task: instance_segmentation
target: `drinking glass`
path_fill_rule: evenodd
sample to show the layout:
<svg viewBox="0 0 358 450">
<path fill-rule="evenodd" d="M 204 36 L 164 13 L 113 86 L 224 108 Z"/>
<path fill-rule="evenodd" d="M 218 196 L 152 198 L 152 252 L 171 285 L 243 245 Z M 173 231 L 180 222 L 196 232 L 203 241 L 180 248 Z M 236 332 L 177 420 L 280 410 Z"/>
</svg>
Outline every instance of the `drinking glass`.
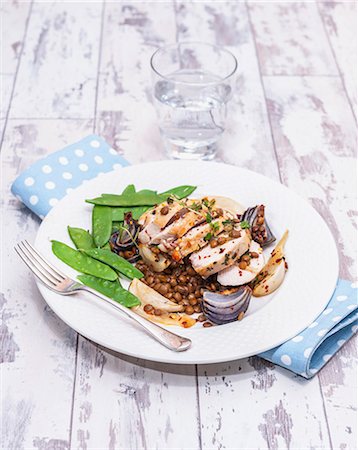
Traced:
<svg viewBox="0 0 358 450">
<path fill-rule="evenodd" d="M 154 91 L 154 101 L 159 120 L 160 131 L 165 143 L 168 156 L 175 159 L 202 159 L 209 160 L 214 158 L 216 151 L 216 143 L 224 132 L 227 112 L 227 103 L 232 97 L 237 61 L 234 55 L 224 48 L 204 43 L 194 42 L 182 42 L 177 44 L 159 48 L 153 55 L 151 59 L 151 67 L 153 75 Z"/>
</svg>

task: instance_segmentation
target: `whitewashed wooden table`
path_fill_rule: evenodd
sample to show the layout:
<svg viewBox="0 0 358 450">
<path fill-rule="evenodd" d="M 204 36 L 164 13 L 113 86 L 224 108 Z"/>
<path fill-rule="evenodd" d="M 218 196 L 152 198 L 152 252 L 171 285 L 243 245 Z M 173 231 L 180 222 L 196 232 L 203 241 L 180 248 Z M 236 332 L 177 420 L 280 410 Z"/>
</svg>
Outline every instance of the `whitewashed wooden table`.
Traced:
<svg viewBox="0 0 358 450">
<path fill-rule="evenodd" d="M 132 163 L 166 158 L 150 98 L 149 58 L 157 46 L 182 40 L 200 40 L 228 46 L 240 61 L 236 97 L 232 103 L 228 130 L 220 145 L 219 160 L 253 169 L 281 182 L 308 199 L 327 221 L 340 249 L 340 276 L 353 281 L 356 274 L 355 243 L 356 60 L 356 2 L 192 2 L 187 1 L 159 2 L 64 2 L 15 0 L 1 2 L 3 20 L 1 76 L 3 95 L 1 109 L 3 179 L 1 203 L 4 231 L 2 246 L 3 275 L 1 301 L 3 309 L 2 340 L 2 426 L 4 450 L 35 449 L 41 450 L 90 449 L 356 449 L 356 411 L 355 398 L 356 354 L 354 340 L 348 342 L 316 377 L 307 381 L 256 357 L 228 363 L 205 366 L 173 366 L 142 361 L 109 352 L 78 335 L 53 314 L 40 295 L 33 279 L 14 253 L 13 244 L 24 237 L 33 242 L 40 221 L 10 194 L 9 187 L 13 179 L 30 164 L 45 155 L 94 132 L 101 135 Z"/>
</svg>

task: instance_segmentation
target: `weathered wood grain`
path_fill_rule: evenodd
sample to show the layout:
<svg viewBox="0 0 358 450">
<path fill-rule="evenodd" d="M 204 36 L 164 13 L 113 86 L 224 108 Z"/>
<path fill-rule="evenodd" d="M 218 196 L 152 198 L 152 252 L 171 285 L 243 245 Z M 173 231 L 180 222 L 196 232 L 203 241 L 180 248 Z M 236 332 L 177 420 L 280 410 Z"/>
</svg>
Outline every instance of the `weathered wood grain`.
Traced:
<svg viewBox="0 0 358 450">
<path fill-rule="evenodd" d="M 340 257 L 340 276 L 347 279 L 354 279 L 356 272 L 356 258 L 354 246 L 356 227 L 354 217 L 356 213 L 356 166 L 355 162 L 356 146 L 356 130 L 353 116 L 339 78 L 327 78 L 309 77 L 305 78 L 265 77 L 264 81 L 270 108 L 270 114 L 281 173 L 285 184 L 309 200 L 326 221 L 336 240 Z M 329 363 L 319 375 L 328 421 L 333 448 L 354 448 L 355 436 L 353 432 L 356 415 L 356 400 L 350 395 L 348 387 L 356 377 L 356 353 L 351 343 Z"/>
<path fill-rule="evenodd" d="M 6 206 L 6 215 L 1 215 L 3 219 L 1 251 L 2 268 L 7 272 L 2 279 L 1 294 L 2 323 L 1 332 L 2 356 L 2 377 L 3 415 L 3 449 L 15 450 L 32 448 L 40 450 L 50 449 L 63 450 L 69 449 L 72 401 L 74 384 L 76 347 L 77 334 L 60 320 L 45 303 L 36 286 L 32 276 L 13 250 L 15 243 L 23 239 L 33 242 L 40 222 L 38 218 L 10 194 L 9 187 L 14 178 L 29 165 L 48 153 L 58 149 L 92 132 L 93 123 L 89 121 L 61 121 L 45 120 L 13 121 L 9 120 L 2 150 L 3 173 L 2 184 L 2 206 Z"/>
<path fill-rule="evenodd" d="M 93 114 L 97 73 L 97 66 L 99 55 L 100 20 L 102 8 L 101 2 L 93 3 L 89 2 L 83 3 L 41 2 L 33 5 L 26 41 L 19 70 L 10 114 L 10 118 L 91 118 Z"/>
<path fill-rule="evenodd" d="M 217 4 L 213 2 L 203 3 L 195 3 L 176 0 L 175 5 L 176 10 L 177 40 L 202 41 L 224 46 L 234 53 L 238 62 L 237 79 L 234 96 L 228 106 L 228 120 L 226 132 L 219 144 L 218 159 L 228 163 L 247 167 L 271 177 L 277 177 L 278 175 L 270 129 L 268 121 L 264 95 L 262 89 L 255 49 L 250 31 L 245 4 L 237 2 L 226 2 Z M 261 158 L 256 158 L 259 153 Z"/>
<path fill-rule="evenodd" d="M 318 2 L 319 10 L 323 19 L 325 28 L 341 75 L 345 86 L 350 103 L 356 118 L 357 100 L 357 3 L 354 1 L 349 1 L 345 2 Z"/>
<path fill-rule="evenodd" d="M 355 251 L 352 244 L 355 238 L 355 226 L 351 216 L 357 208 L 355 199 L 356 185 L 355 157 L 356 153 L 356 129 L 353 117 L 339 78 L 322 77 L 265 77 L 264 81 L 269 104 L 269 108 L 280 168 L 284 183 L 301 195 L 307 198 L 320 213 L 326 221 L 336 239 L 340 254 L 340 276 L 347 279 L 353 279 L 356 272 Z"/>
<path fill-rule="evenodd" d="M 268 75 L 338 75 L 337 67 L 333 58 L 315 2 L 248 2 L 249 9 L 258 51 L 258 57 L 262 73 Z"/>
<path fill-rule="evenodd" d="M 195 368 L 191 366 L 176 366 L 147 362 L 112 353 L 80 337 L 76 379 L 76 394 L 73 413 L 72 446 L 82 450 L 88 448 L 105 449 L 176 449 L 180 448 L 193 449 L 199 448 L 199 431 L 195 375 Z"/>
<path fill-rule="evenodd" d="M 318 391 L 318 380 L 307 381 L 256 357 L 246 360 L 232 362 L 225 366 L 216 364 L 204 367 L 199 366 L 200 398 L 203 447 L 207 449 L 216 448 L 255 449 L 318 448 L 329 449 L 328 433 L 321 400 Z"/>
<path fill-rule="evenodd" d="M 357 384 L 357 346 L 358 342 L 357 335 L 346 344 L 342 348 L 336 355 L 322 370 L 319 374 L 319 377 L 329 425 L 332 444 L 333 448 L 341 449 L 346 449 L 355 448 L 357 444 L 357 425 L 356 421 L 357 413 L 357 401 L 356 397 L 352 396 L 352 388 L 356 388 Z"/>
<path fill-rule="evenodd" d="M 75 361 L 76 335 L 46 307 L 32 279 L 12 251 L 13 242 L 24 237 L 33 240 L 39 221 L 8 192 L 11 181 L 33 161 L 92 132 L 93 127 L 132 163 L 165 158 L 151 99 L 149 57 L 157 46 L 177 40 L 197 39 L 226 46 L 237 56 L 239 63 L 237 93 L 231 104 L 227 134 L 220 144 L 219 158 L 223 161 L 247 167 L 278 179 L 277 152 L 282 181 L 310 201 L 323 214 L 337 239 L 341 260 L 341 276 L 349 278 L 355 274 L 354 233 L 356 209 L 352 194 L 354 189 L 355 127 L 352 114 L 340 78 L 342 74 L 348 95 L 353 103 L 355 84 L 348 60 L 352 43 L 348 41 L 353 26 L 352 5 L 331 4 L 315 6 L 313 2 L 250 2 L 249 9 L 255 34 L 251 37 L 249 17 L 243 2 L 106 2 L 101 40 L 102 2 L 41 2 L 34 5 L 9 117 L 27 118 L 8 121 L 2 150 L 3 166 L 1 206 L 6 208 L 4 251 L 6 278 L 1 288 L 3 362 L 4 448 L 51 450 L 106 448 L 110 449 L 173 448 L 194 449 L 299 448 L 346 449 L 355 448 L 355 403 L 352 394 L 356 373 L 356 348 L 353 341 L 344 346 L 316 378 L 308 382 L 258 358 L 211 366 L 170 367 L 113 354 L 80 337 L 78 355 Z M 5 6 L 12 16 L 5 41 L 7 66 L 16 68 L 29 2 L 7 2 Z M 84 120 L 48 120 L 57 117 L 76 117 Z M 260 72 L 269 75 L 290 75 L 265 77 L 261 86 Z M 100 71 L 98 90 L 96 86 L 98 67 Z"/>
<path fill-rule="evenodd" d="M 2 26 L 1 39 L 1 52 L 0 73 L 15 74 L 17 68 L 19 56 L 20 56 L 26 24 L 31 6 L 31 1 L 22 1 L 11 0 L 7 1 L 2 1 L 0 7 L 1 22 Z"/>
<path fill-rule="evenodd" d="M 11 94 L 12 89 L 14 80 L 14 74 L 0 74 L 0 87 L 1 91 L 0 114 L 0 118 L 2 119 L 6 118 L 10 102 Z"/>
<path fill-rule="evenodd" d="M 3 173 L 1 187 L 1 204 L 8 209 L 20 209 L 24 211 L 28 211 L 26 207 L 10 193 L 10 187 L 16 176 L 23 171 L 34 162 L 51 152 L 58 150 L 70 144 L 79 140 L 93 131 L 93 120 L 43 120 L 29 119 L 27 120 L 11 120 L 8 122 L 4 141 L 2 148 L 2 161 Z"/>
<path fill-rule="evenodd" d="M 30 218 L 27 210 L 7 210 L 3 225 L 3 233 L 1 262 L 6 265 L 6 275 L 3 279 L 1 293 L 2 324 L 1 329 L 2 365 L 2 405 L 3 409 L 2 426 L 2 448 L 9 450 L 17 450 L 25 448 L 43 449 L 51 441 L 57 440 L 57 446 L 52 448 L 64 450 L 69 448 L 69 439 L 76 342 L 76 333 L 61 321 L 47 306 L 39 292 L 32 277 L 25 265 L 21 263 L 13 248 L 14 244 L 21 239 L 34 240 L 39 222 L 34 217 Z"/>
<path fill-rule="evenodd" d="M 175 40 L 175 23 L 174 10 L 171 2 L 121 2 L 120 4 L 110 3 L 106 4 L 103 38 L 103 43 L 99 82 L 97 130 L 119 151 L 132 163 L 136 163 L 165 158 L 165 154 L 158 127 L 154 108 L 151 101 L 152 89 L 150 62 L 150 57 L 158 47 Z M 130 41 L 130 45 L 118 45 Z"/>
</svg>

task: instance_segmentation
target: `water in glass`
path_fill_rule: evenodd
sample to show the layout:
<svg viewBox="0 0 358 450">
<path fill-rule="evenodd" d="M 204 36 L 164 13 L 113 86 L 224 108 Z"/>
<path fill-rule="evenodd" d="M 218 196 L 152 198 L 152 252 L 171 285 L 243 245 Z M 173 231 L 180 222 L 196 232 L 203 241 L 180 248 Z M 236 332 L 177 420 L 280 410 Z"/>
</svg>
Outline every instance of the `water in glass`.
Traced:
<svg viewBox="0 0 358 450">
<path fill-rule="evenodd" d="M 226 105 L 231 96 L 232 88 L 228 82 L 221 81 L 219 77 L 207 71 L 190 69 L 185 69 L 176 71 L 155 83 L 154 90 L 154 95 L 159 118 L 160 129 L 163 136 L 173 148 L 180 148 L 185 147 L 186 157 L 196 159 L 199 151 L 206 152 L 201 156 L 209 158 L 215 153 L 210 151 L 210 146 L 214 145 L 224 131 L 226 116 Z M 173 156 L 182 157 L 182 154 Z"/>
</svg>

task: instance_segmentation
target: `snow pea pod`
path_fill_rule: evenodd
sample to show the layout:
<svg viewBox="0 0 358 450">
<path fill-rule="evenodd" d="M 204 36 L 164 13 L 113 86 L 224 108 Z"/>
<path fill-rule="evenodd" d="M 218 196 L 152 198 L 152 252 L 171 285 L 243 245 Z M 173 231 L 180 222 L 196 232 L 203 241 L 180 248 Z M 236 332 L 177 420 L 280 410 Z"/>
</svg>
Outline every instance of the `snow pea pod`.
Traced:
<svg viewBox="0 0 358 450">
<path fill-rule="evenodd" d="M 108 250 L 104 249 L 89 249 L 84 251 L 85 254 L 93 258 L 106 264 L 131 279 L 136 278 L 141 278 L 144 276 L 143 273 L 125 259 L 118 255 Z"/>
<path fill-rule="evenodd" d="M 52 250 L 55 255 L 62 261 L 71 267 L 81 272 L 86 274 L 91 275 L 108 280 L 113 281 L 117 279 L 117 273 L 109 266 L 104 264 L 97 260 L 90 257 L 79 251 L 74 249 L 59 241 L 53 240 L 52 243 Z"/>
<path fill-rule="evenodd" d="M 93 239 L 90 233 L 84 229 L 73 227 L 68 226 L 67 228 L 70 237 L 77 249 L 86 249 L 93 248 L 95 247 Z"/>
<path fill-rule="evenodd" d="M 160 194 L 159 195 L 165 199 L 170 195 L 173 195 L 180 199 L 187 197 L 196 190 L 197 186 L 184 185 L 182 186 L 175 187 L 164 192 Z"/>
<path fill-rule="evenodd" d="M 123 189 L 122 195 L 132 194 L 136 192 L 135 187 L 133 184 L 128 185 L 124 190 Z"/>
<path fill-rule="evenodd" d="M 97 205 L 116 206 L 152 206 L 162 201 L 162 197 L 154 192 L 149 192 L 139 193 L 135 193 L 122 195 L 110 194 L 104 194 L 100 197 L 95 198 L 86 200 L 86 202 Z"/>
<path fill-rule="evenodd" d="M 97 247 L 101 247 L 105 245 L 109 240 L 111 234 L 112 228 L 112 213 L 111 208 L 104 206 L 99 206 L 95 205 L 93 209 L 92 216 L 92 231 L 94 242 Z"/>
<path fill-rule="evenodd" d="M 131 212 L 132 214 L 133 219 L 138 220 L 142 214 L 152 207 L 148 206 L 136 206 L 134 207 L 112 207 L 112 220 L 115 221 L 123 221 L 126 212 Z"/>
<path fill-rule="evenodd" d="M 76 278 L 85 285 L 116 301 L 124 306 L 131 308 L 140 304 L 140 300 L 135 296 L 121 286 L 119 280 L 114 281 L 110 281 L 101 279 L 94 276 L 84 275 L 80 275 Z"/>
</svg>

